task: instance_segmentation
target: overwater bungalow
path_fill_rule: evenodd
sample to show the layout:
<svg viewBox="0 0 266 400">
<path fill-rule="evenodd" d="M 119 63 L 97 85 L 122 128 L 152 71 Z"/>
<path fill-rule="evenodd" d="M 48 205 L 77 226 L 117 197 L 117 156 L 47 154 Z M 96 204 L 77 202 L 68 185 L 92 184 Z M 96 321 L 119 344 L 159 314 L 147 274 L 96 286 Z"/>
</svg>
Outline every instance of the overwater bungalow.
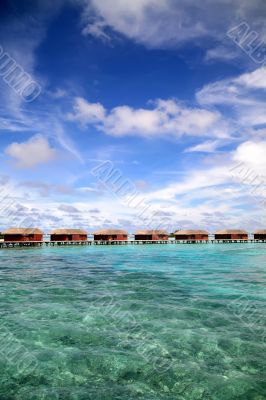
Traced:
<svg viewBox="0 0 266 400">
<path fill-rule="evenodd" d="M 262 230 L 264 229 L 260 230 L 256 230 L 254 233 L 254 240 L 266 240 L 266 229 Z"/>
<path fill-rule="evenodd" d="M 56 229 L 50 233 L 50 240 L 53 241 L 71 241 L 69 242 L 76 241 L 87 241 L 87 237 L 88 235 L 87 231 L 80 229 Z"/>
<path fill-rule="evenodd" d="M 43 240 L 43 233 L 40 229 L 36 228 L 12 228 L 8 229 L 1 234 L 3 234 L 4 242 L 30 242 L 39 241 L 39 242 Z"/>
<path fill-rule="evenodd" d="M 117 229 L 107 229 L 105 230 L 100 230 L 95 232 L 94 235 L 94 240 L 97 241 L 126 241 L 128 237 L 128 235 L 126 231 Z"/>
<path fill-rule="evenodd" d="M 164 241 L 168 240 L 169 236 L 169 234 L 164 230 L 137 230 L 135 234 L 135 240 L 140 241 L 158 241 L 162 240 Z"/>
<path fill-rule="evenodd" d="M 203 230 L 179 230 L 174 233 L 175 237 L 176 240 L 193 241 L 207 241 L 209 237 L 209 235 L 207 231 Z"/>
<path fill-rule="evenodd" d="M 234 229 L 229 229 L 227 230 L 220 230 L 215 233 L 215 239 L 218 240 L 248 240 L 248 232 L 244 230 Z"/>
</svg>

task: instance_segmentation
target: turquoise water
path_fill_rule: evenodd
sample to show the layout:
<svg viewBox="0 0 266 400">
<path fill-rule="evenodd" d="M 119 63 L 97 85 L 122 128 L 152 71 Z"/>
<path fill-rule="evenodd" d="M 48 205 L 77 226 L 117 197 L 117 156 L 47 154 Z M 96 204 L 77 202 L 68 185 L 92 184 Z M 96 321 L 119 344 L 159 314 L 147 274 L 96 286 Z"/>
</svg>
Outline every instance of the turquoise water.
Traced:
<svg viewBox="0 0 266 400">
<path fill-rule="evenodd" d="M 266 362 L 265 358 L 266 338 L 265 310 L 266 300 L 266 244 L 165 245 L 72 247 L 66 248 L 4 249 L 0 250 L 0 311 L 1 315 L 0 338 L 0 400 L 34 400 L 41 399 L 54 400 L 169 399 L 195 400 L 200 399 L 226 400 L 230 399 L 257 400 L 266 399 Z"/>
</svg>

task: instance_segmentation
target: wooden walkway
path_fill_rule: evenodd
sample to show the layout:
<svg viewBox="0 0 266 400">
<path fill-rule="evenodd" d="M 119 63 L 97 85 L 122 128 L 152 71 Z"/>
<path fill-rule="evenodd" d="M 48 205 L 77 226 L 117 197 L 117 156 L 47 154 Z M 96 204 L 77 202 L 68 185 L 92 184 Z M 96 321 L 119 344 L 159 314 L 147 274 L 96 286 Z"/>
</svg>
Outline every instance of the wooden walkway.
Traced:
<svg viewBox="0 0 266 400">
<path fill-rule="evenodd" d="M 163 244 L 208 244 L 231 243 L 266 243 L 266 240 L 256 240 L 252 239 L 246 240 L 229 240 L 213 239 L 201 241 L 189 240 L 164 240 L 154 241 L 150 240 L 142 241 L 137 240 L 117 241 L 95 241 L 91 240 L 83 241 L 36 241 L 14 242 L 0 242 L 0 248 L 8 248 L 29 247 L 52 246 L 83 246 L 90 245 L 88 246 L 97 245 L 130 245 Z"/>
</svg>

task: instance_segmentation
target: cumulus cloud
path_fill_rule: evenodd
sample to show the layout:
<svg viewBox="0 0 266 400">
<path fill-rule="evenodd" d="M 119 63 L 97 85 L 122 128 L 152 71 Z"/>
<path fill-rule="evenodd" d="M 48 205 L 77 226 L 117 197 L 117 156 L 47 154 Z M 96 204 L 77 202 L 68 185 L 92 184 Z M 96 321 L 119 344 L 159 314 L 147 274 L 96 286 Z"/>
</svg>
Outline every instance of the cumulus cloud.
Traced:
<svg viewBox="0 0 266 400">
<path fill-rule="evenodd" d="M 169 135 L 175 137 L 181 137 L 182 135 L 197 136 L 214 136 L 223 138 L 227 137 L 225 123 L 221 120 L 221 116 L 219 112 L 209 110 L 198 107 L 188 107 L 173 99 L 167 100 L 156 100 L 153 104 L 151 108 L 141 108 L 135 109 L 126 105 L 115 107 L 108 112 L 100 103 L 89 103 L 84 99 L 76 98 L 74 104 L 74 111 L 70 115 L 71 120 L 79 121 L 82 125 L 93 124 L 99 130 L 111 135 L 119 137 L 127 135 L 135 135 L 147 137 Z"/>
<path fill-rule="evenodd" d="M 148 106 L 144 108 L 134 108 L 127 105 L 121 105 L 108 110 L 101 103 L 91 103 L 85 99 L 79 97 L 74 100 L 73 112 L 69 114 L 69 118 L 79 123 L 84 127 L 90 125 L 94 126 L 97 130 L 113 136 L 120 137 L 131 135 L 146 137 L 165 137 L 180 138 L 184 136 L 197 137 L 203 141 L 188 148 L 185 152 L 202 152 L 209 153 L 214 152 L 218 149 L 235 141 L 246 141 L 250 138 L 259 140 L 265 136 L 265 131 L 263 127 L 266 123 L 265 105 L 266 75 L 266 69 L 260 67 L 254 71 L 206 85 L 196 92 L 194 106 L 185 104 L 175 99 L 158 99 L 154 101 L 150 101 Z"/>
<path fill-rule="evenodd" d="M 78 121 L 82 124 L 85 125 L 91 123 L 96 123 L 105 119 L 105 108 L 99 103 L 90 103 L 88 102 L 84 99 L 78 96 L 75 100 L 74 108 L 74 112 L 68 114 L 68 119 L 74 121 Z"/>
<path fill-rule="evenodd" d="M 262 141 L 247 141 L 239 145 L 233 155 L 233 160 L 239 163 L 245 164 L 261 175 L 266 175 L 266 160 L 265 162 L 266 154 L 266 140 Z"/>
<path fill-rule="evenodd" d="M 5 153 L 12 158 L 15 162 L 17 167 L 22 168 L 30 168 L 34 167 L 39 164 L 51 162 L 55 158 L 56 152 L 50 145 L 47 139 L 41 135 L 35 135 L 27 141 L 19 143 L 15 142 L 11 144 L 5 149 Z"/>
</svg>

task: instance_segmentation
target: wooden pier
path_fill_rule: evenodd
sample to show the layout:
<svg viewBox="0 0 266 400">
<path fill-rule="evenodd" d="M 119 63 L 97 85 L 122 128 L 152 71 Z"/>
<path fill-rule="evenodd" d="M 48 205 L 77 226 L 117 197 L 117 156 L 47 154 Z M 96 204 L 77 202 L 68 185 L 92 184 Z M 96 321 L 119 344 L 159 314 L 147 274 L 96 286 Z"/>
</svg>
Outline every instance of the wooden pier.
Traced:
<svg viewBox="0 0 266 400">
<path fill-rule="evenodd" d="M 109 245 L 141 245 L 164 244 L 207 244 L 240 243 L 266 243 L 266 240 L 251 239 L 245 240 L 238 239 L 238 240 L 213 239 L 205 240 L 177 240 L 126 240 L 96 241 L 92 240 L 80 241 L 21 241 L 18 242 L 14 241 L 4 241 L 0 242 L 0 248 L 13 248 L 30 247 L 53 246 L 85 246 L 100 245 L 104 246 Z"/>
<path fill-rule="evenodd" d="M 9 241 L 1 242 L 0 243 L 0 248 L 30 247 L 51 246 L 73 246 L 90 245 L 94 242 L 90 241 L 18 241 L 20 242 L 13 241 L 7 242 Z"/>
</svg>

